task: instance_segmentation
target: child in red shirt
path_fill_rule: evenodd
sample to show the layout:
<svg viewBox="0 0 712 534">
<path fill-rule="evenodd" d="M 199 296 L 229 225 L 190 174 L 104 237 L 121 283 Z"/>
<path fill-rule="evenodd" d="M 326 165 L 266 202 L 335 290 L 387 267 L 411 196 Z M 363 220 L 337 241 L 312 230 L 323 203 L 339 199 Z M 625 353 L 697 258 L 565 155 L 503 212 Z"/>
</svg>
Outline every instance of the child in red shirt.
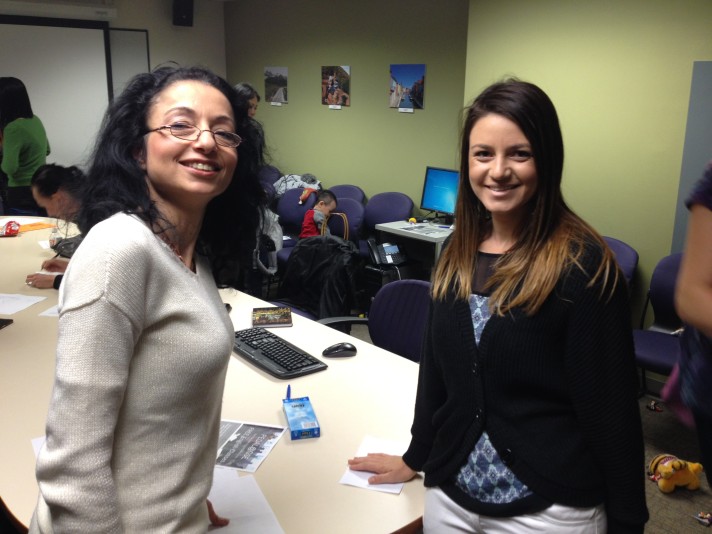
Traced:
<svg viewBox="0 0 712 534">
<path fill-rule="evenodd" d="M 303 238 L 322 235 L 321 228 L 325 226 L 325 234 L 330 235 L 328 227 L 326 227 L 326 221 L 330 213 L 336 209 L 337 205 L 337 200 L 334 194 L 330 191 L 325 189 L 318 193 L 317 201 L 313 208 L 306 212 L 303 220 L 301 232 L 299 238 Z"/>
</svg>

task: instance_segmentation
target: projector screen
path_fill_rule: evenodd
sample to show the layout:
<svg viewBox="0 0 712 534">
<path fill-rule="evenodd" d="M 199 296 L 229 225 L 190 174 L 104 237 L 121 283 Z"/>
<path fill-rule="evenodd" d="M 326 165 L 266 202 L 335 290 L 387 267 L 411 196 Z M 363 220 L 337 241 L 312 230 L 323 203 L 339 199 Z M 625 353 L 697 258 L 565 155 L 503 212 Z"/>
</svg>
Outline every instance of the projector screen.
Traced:
<svg viewBox="0 0 712 534">
<path fill-rule="evenodd" d="M 83 167 L 91 151 L 104 112 L 109 101 L 109 91 L 104 27 L 106 23 L 95 22 L 96 27 L 49 26 L 35 25 L 27 18 L 28 24 L 14 24 L 5 22 L 15 17 L 0 17 L 0 77 L 17 77 L 26 85 L 34 113 L 42 120 L 48 135 L 51 151 L 48 162 L 64 165 L 79 165 Z M 60 21 L 71 25 L 73 21 Z"/>
</svg>

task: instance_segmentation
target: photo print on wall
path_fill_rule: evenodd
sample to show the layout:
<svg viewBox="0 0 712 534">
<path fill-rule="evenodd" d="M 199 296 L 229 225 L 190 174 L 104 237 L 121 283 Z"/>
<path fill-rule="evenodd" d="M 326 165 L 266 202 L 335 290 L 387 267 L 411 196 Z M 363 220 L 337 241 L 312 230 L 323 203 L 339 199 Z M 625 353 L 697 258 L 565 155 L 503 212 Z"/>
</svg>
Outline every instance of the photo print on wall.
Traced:
<svg viewBox="0 0 712 534">
<path fill-rule="evenodd" d="M 321 66 L 321 74 L 322 104 L 332 106 L 350 106 L 350 82 L 351 78 L 350 71 L 350 66 Z"/>
<path fill-rule="evenodd" d="M 416 109 L 424 109 L 425 64 L 391 64 L 390 72 L 389 107 L 394 108 L 413 110 Z"/>
<path fill-rule="evenodd" d="M 288 93 L 287 89 L 288 77 L 288 67 L 264 67 L 265 89 L 265 101 L 275 105 L 279 105 L 288 103 Z"/>
</svg>

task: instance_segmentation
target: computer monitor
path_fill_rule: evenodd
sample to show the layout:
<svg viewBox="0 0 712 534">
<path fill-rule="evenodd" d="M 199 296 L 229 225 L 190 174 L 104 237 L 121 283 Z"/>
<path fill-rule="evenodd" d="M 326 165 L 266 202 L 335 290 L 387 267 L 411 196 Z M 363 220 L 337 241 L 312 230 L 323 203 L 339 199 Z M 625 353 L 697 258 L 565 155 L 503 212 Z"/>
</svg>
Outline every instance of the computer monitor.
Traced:
<svg viewBox="0 0 712 534">
<path fill-rule="evenodd" d="M 435 212 L 436 217 L 443 216 L 447 222 L 451 222 L 454 216 L 459 180 L 459 171 L 428 166 L 426 169 L 420 206 L 421 210 Z"/>
</svg>

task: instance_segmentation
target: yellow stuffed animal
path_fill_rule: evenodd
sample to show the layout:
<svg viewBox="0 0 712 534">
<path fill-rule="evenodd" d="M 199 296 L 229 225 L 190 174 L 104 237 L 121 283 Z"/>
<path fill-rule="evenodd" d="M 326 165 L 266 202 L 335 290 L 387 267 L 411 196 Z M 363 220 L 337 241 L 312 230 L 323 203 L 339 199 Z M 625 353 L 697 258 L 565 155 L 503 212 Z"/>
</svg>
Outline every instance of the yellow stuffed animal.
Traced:
<svg viewBox="0 0 712 534">
<path fill-rule="evenodd" d="M 690 490 L 697 490 L 700 486 L 700 482 L 699 477 L 703 470 L 703 466 L 699 463 L 685 461 L 680 459 L 673 455 L 667 454 L 661 454 L 652 459 L 649 465 L 648 474 L 651 480 L 655 481 L 662 492 L 667 493 L 674 491 L 676 487 L 685 487 Z"/>
</svg>

